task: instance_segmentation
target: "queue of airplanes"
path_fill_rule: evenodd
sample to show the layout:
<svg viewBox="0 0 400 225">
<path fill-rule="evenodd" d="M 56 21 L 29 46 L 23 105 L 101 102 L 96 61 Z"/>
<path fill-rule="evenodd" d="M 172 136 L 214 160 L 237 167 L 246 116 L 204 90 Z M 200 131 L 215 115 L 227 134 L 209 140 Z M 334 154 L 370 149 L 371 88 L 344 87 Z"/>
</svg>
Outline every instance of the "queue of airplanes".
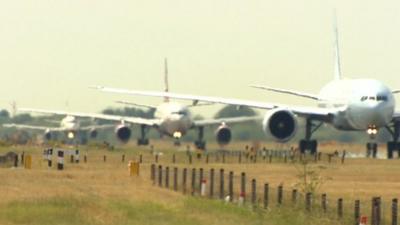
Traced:
<svg viewBox="0 0 400 225">
<path fill-rule="evenodd" d="M 157 107 L 154 119 L 115 116 L 99 114 L 73 113 L 69 112 L 33 109 L 25 109 L 21 111 L 64 115 L 68 118 L 74 117 L 86 117 L 116 121 L 120 122 L 116 129 L 117 138 L 127 142 L 132 132 L 127 124 L 139 124 L 141 128 L 141 137 L 138 141 L 139 145 L 149 144 L 146 138 L 147 128 L 154 127 L 162 134 L 179 139 L 190 129 L 198 129 L 198 138 L 195 144 L 200 149 L 204 149 L 203 130 L 205 126 L 219 124 L 216 134 L 217 141 L 221 144 L 227 144 L 231 139 L 231 132 L 227 124 L 252 120 L 260 120 L 265 134 L 272 136 L 277 142 L 286 142 L 292 140 L 298 129 L 298 117 L 304 118 L 306 122 L 304 139 L 300 140 L 299 147 L 301 152 L 309 151 L 313 154 L 317 152 L 318 141 L 311 137 L 324 123 L 329 124 L 339 130 L 352 131 L 366 131 L 369 136 L 374 137 L 380 129 L 386 129 L 392 135 L 392 140 L 387 143 L 387 152 L 388 158 L 392 158 L 394 151 L 400 151 L 400 111 L 396 111 L 394 95 L 400 93 L 400 89 L 392 90 L 381 81 L 373 79 L 344 79 L 341 72 L 340 64 L 339 43 L 336 24 L 334 28 L 335 40 L 335 66 L 334 79 L 323 87 L 317 95 L 294 90 L 290 90 L 259 85 L 252 85 L 253 88 L 310 99 L 316 101 L 316 106 L 312 107 L 306 106 L 298 106 L 274 103 L 227 98 L 173 93 L 169 92 L 167 78 L 167 66 L 165 70 L 166 87 L 164 91 L 148 91 L 121 89 L 101 86 L 91 87 L 99 91 L 127 95 L 135 95 L 164 98 L 164 102 Z M 266 110 L 264 118 L 254 117 L 229 118 L 194 121 L 189 111 L 189 106 L 170 101 L 170 99 L 187 100 L 191 102 L 191 106 L 202 104 L 219 104 L 249 107 Z M 11 126 L 24 126 L 15 124 Z M 123 102 L 129 104 L 136 103 Z"/>
</svg>

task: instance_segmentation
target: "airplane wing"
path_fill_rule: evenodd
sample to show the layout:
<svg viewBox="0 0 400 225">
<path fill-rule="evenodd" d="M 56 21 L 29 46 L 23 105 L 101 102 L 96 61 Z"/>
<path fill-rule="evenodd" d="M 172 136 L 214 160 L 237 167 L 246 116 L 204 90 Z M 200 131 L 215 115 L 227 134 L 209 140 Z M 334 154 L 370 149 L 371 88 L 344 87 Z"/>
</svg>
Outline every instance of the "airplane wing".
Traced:
<svg viewBox="0 0 400 225">
<path fill-rule="evenodd" d="M 115 125 L 113 124 L 106 124 L 102 125 L 91 125 L 83 127 L 80 127 L 80 130 L 85 130 L 85 131 L 87 130 L 98 129 L 102 130 L 103 129 L 115 128 Z"/>
<path fill-rule="evenodd" d="M 3 124 L 3 127 L 11 128 L 22 129 L 29 129 L 36 130 L 47 131 L 45 130 L 54 131 L 63 131 L 63 129 L 62 128 L 52 127 L 36 126 L 32 125 L 20 124 Z"/>
<path fill-rule="evenodd" d="M 146 91 L 141 91 L 121 89 L 112 88 L 100 86 L 94 86 L 93 88 L 104 92 L 108 92 L 121 94 L 136 95 L 148 96 L 157 97 L 167 97 L 175 99 L 188 100 L 193 101 L 194 105 L 200 102 L 215 103 L 240 106 L 245 106 L 262 109 L 266 109 L 268 110 L 278 108 L 282 108 L 290 110 L 300 116 L 307 117 L 311 117 L 318 120 L 328 120 L 331 114 L 338 112 L 327 109 L 315 107 L 299 106 L 291 106 L 280 104 L 269 103 L 236 99 L 215 97 L 200 96 L 192 95 L 180 94 L 168 92 Z M 341 109 L 334 109 L 339 111 Z"/>
<path fill-rule="evenodd" d="M 400 89 L 396 90 L 391 91 L 393 92 L 391 93 L 396 94 L 400 93 Z"/>
<path fill-rule="evenodd" d="M 150 109 L 154 109 L 158 108 L 156 106 L 141 104 L 136 103 L 127 101 L 122 101 L 118 100 L 120 101 L 116 101 L 116 103 L 127 105 L 133 106 L 142 107 Z"/>
<path fill-rule="evenodd" d="M 287 94 L 297 96 L 311 99 L 316 100 L 320 100 L 318 96 L 316 95 L 300 92 L 286 89 L 282 89 L 269 87 L 265 86 L 252 85 L 249 87 L 257 88 L 255 89 L 260 89 L 274 92 Z"/>
<path fill-rule="evenodd" d="M 238 123 L 252 121 L 262 120 L 264 118 L 260 116 L 249 116 L 247 117 L 240 117 L 222 118 L 214 119 L 196 120 L 194 122 L 194 126 L 206 126 L 219 124 L 224 123 Z"/>
<path fill-rule="evenodd" d="M 94 113 L 88 113 L 72 112 L 68 112 L 52 110 L 30 109 L 32 108 L 20 108 L 22 109 L 18 109 L 18 111 L 27 112 L 40 113 L 47 114 L 62 115 L 66 116 L 66 115 L 78 117 L 88 118 L 92 118 L 121 122 L 128 122 L 128 123 L 144 125 L 151 126 L 157 126 L 161 123 L 159 119 L 149 119 L 137 117 L 127 117 L 115 115 L 98 114 Z"/>
</svg>

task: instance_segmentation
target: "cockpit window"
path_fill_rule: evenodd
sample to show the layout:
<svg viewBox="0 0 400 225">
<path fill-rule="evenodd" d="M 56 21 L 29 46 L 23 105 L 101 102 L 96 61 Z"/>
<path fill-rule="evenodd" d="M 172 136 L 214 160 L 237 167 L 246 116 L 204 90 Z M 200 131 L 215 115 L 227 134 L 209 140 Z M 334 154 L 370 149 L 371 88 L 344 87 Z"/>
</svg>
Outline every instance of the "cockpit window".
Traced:
<svg viewBox="0 0 400 225">
<path fill-rule="evenodd" d="M 176 114 L 185 116 L 189 113 L 186 112 L 188 111 L 182 110 L 178 111 L 173 113 Z"/>
<path fill-rule="evenodd" d="M 382 95 L 378 95 L 377 97 L 377 101 L 387 101 L 388 100 L 387 96 Z"/>
</svg>

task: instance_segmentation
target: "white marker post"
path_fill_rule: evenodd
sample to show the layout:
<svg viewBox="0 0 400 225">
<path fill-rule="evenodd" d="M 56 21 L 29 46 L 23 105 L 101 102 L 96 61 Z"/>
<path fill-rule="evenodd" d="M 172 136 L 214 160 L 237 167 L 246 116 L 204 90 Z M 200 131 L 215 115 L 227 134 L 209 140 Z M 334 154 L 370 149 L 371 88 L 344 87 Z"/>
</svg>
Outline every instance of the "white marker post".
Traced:
<svg viewBox="0 0 400 225">
<path fill-rule="evenodd" d="M 200 193 L 202 197 L 206 196 L 206 179 L 202 179 L 201 184 L 201 192 Z"/>
<path fill-rule="evenodd" d="M 64 168 L 64 152 L 63 150 L 59 150 L 58 153 L 58 160 L 57 169 L 59 170 L 63 170 Z"/>
<path fill-rule="evenodd" d="M 77 148 L 77 150 L 75 150 L 75 163 L 79 163 L 80 159 L 80 152 Z"/>
<path fill-rule="evenodd" d="M 52 159 L 53 149 L 51 148 L 49 149 L 47 149 L 47 153 L 48 167 L 52 167 Z"/>
</svg>

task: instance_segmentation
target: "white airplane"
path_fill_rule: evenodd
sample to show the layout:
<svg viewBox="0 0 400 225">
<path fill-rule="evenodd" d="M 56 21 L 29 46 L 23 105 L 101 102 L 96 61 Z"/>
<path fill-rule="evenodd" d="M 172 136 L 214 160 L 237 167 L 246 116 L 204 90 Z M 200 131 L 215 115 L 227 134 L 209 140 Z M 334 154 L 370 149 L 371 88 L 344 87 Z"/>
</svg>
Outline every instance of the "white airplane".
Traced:
<svg viewBox="0 0 400 225">
<path fill-rule="evenodd" d="M 18 111 L 63 115 L 78 117 L 84 117 L 115 121 L 119 122 L 115 129 L 116 135 L 120 141 L 127 142 L 130 138 L 132 132 L 130 126 L 127 124 L 136 124 L 141 126 L 141 135 L 138 141 L 138 145 L 148 145 L 149 141 L 146 137 L 147 129 L 152 127 L 157 129 L 161 135 L 164 135 L 172 137 L 179 143 L 180 138 L 184 135 L 191 129 L 198 129 L 198 138 L 195 142 L 196 147 L 199 149 L 205 149 L 204 132 L 204 127 L 206 126 L 219 125 L 215 132 L 216 140 L 221 146 L 229 143 L 232 137 L 231 130 L 226 123 L 236 123 L 263 119 L 257 116 L 214 119 L 197 120 L 193 120 L 188 106 L 175 102 L 170 102 L 168 97 L 164 97 L 164 102 L 158 106 L 154 106 L 124 102 L 119 102 L 122 103 L 151 108 L 155 109 L 154 119 L 150 119 L 137 117 L 127 117 L 112 115 L 86 113 L 57 111 L 25 108 Z M 168 93 L 168 76 L 167 63 L 165 59 L 165 92 Z"/>
<path fill-rule="evenodd" d="M 44 136 L 46 140 L 51 140 L 57 132 L 65 133 L 68 139 L 74 139 L 77 135 L 81 131 L 89 133 L 89 138 L 96 138 L 98 133 L 97 129 L 104 129 L 110 127 L 109 125 L 99 125 L 81 126 L 80 121 L 76 117 L 68 115 L 61 120 L 59 127 L 38 126 L 23 124 L 3 124 L 3 127 L 13 128 L 20 129 L 28 129 L 39 130 L 44 131 Z"/>
<path fill-rule="evenodd" d="M 377 134 L 378 130 L 383 128 L 388 130 L 393 137 L 393 141 L 387 143 L 387 150 L 388 158 L 392 158 L 394 151 L 400 151 L 400 144 L 399 140 L 400 132 L 400 111 L 395 111 L 395 103 L 394 94 L 400 93 L 400 90 L 392 90 L 380 81 L 373 79 L 343 79 L 341 73 L 340 66 L 339 45 L 337 28 L 336 23 L 334 27 L 335 39 L 335 73 L 334 80 L 323 87 L 319 94 L 312 94 L 291 90 L 274 88 L 262 86 L 253 86 L 253 87 L 266 90 L 316 100 L 317 106 L 313 107 L 299 106 L 235 99 L 192 95 L 164 92 L 144 91 L 121 89 L 99 86 L 93 87 L 102 91 L 121 94 L 136 95 L 170 98 L 193 101 L 193 105 L 199 102 L 210 103 L 216 103 L 240 106 L 245 106 L 268 110 L 265 115 L 262 125 L 265 133 L 273 137 L 280 142 L 285 142 L 290 140 L 296 133 L 298 126 L 297 117 L 301 117 L 306 119 L 305 138 L 300 141 L 299 146 L 302 153 L 309 149 L 311 153 L 317 152 L 317 141 L 312 139 L 312 134 L 324 123 L 330 124 L 339 130 L 359 131 L 364 130 L 373 138 Z M 377 145 L 373 143 L 376 152 Z"/>
</svg>

